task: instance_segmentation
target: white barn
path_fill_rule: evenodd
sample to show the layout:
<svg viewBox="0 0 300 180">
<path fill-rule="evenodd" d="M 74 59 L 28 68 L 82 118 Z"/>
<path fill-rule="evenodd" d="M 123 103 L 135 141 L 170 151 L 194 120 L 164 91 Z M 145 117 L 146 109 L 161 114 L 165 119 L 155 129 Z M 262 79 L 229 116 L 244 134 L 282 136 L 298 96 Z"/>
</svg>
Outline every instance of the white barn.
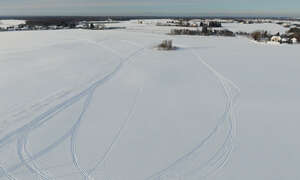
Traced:
<svg viewBox="0 0 300 180">
<path fill-rule="evenodd" d="M 272 42 L 281 42 L 281 37 L 279 36 L 273 36 L 271 39 Z"/>
</svg>

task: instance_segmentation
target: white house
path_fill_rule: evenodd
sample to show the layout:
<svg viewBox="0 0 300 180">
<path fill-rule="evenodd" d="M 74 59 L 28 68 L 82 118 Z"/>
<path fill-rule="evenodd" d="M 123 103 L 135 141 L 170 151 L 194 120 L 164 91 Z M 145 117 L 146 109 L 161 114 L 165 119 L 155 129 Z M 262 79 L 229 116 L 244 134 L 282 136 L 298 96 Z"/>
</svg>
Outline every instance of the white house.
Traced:
<svg viewBox="0 0 300 180">
<path fill-rule="evenodd" d="M 272 42 L 281 42 L 281 37 L 279 36 L 273 36 L 271 39 Z"/>
<path fill-rule="evenodd" d="M 291 40 L 293 44 L 297 43 L 299 41 L 295 38 L 292 38 Z"/>
</svg>

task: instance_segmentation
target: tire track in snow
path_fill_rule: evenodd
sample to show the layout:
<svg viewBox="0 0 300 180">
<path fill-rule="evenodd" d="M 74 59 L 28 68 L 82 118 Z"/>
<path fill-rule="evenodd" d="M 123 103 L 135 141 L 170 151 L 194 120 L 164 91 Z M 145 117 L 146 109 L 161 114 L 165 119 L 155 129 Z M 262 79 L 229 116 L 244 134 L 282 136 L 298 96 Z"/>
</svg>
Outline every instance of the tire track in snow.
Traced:
<svg viewBox="0 0 300 180">
<path fill-rule="evenodd" d="M 176 160 L 171 164 L 165 168 L 145 179 L 147 180 L 158 179 L 163 179 L 173 174 L 179 179 L 186 177 L 194 173 L 198 173 L 206 168 L 210 168 L 204 177 L 208 176 L 225 165 L 232 151 L 233 145 L 232 147 L 233 139 L 235 134 L 234 115 L 234 104 L 237 97 L 240 91 L 238 87 L 232 82 L 219 73 L 195 53 L 195 51 L 192 51 L 193 54 L 197 59 L 202 64 L 217 78 L 223 89 L 226 97 L 226 105 L 224 113 L 222 117 L 216 126 L 208 136 L 202 140 L 202 142 L 198 145 L 191 151 Z M 201 168 L 193 168 L 193 158 L 198 155 L 199 151 L 218 131 L 221 127 L 227 120 L 229 123 L 229 129 L 225 141 L 215 154 L 206 162 L 204 164 Z M 190 166 L 192 166 L 192 170 L 188 172 L 183 169 L 187 167 L 185 163 Z M 180 165 L 185 165 L 185 167 L 181 167 L 181 173 L 177 171 L 179 171 Z M 236 94 L 233 95 L 233 89 L 236 89 Z M 228 146 L 229 150 L 226 150 Z"/>
<path fill-rule="evenodd" d="M 226 103 L 225 110 L 219 121 L 217 125 L 209 135 L 203 140 L 201 144 L 194 149 L 190 154 L 185 154 L 192 156 L 207 142 L 214 136 L 224 123 L 228 120 L 229 124 L 229 129 L 224 142 L 214 155 L 200 167 L 194 169 L 189 172 L 184 173 L 184 176 L 186 176 L 202 170 L 206 167 L 210 167 L 215 166 L 216 168 L 212 171 L 215 171 L 221 168 L 225 165 L 228 160 L 232 150 L 233 139 L 235 135 L 235 129 L 234 110 L 233 112 L 235 102 L 240 90 L 234 83 L 219 73 L 196 54 L 194 50 L 192 52 L 195 57 L 215 76 L 216 76 L 218 80 L 222 86 L 226 99 Z M 139 46 L 139 44 L 135 42 L 124 40 L 124 41 L 136 46 Z M 184 158 L 189 158 L 186 156 L 182 159 L 178 159 L 178 163 L 184 160 Z M 238 92 L 231 92 L 235 89 Z M 164 170 L 160 172 L 167 171 L 165 168 Z"/>
<path fill-rule="evenodd" d="M 74 166 L 76 167 L 84 178 L 84 179 L 88 180 L 92 179 L 91 174 L 98 166 L 102 164 L 102 163 L 108 156 L 112 149 L 115 143 L 119 138 L 120 135 L 128 121 L 131 117 L 134 114 L 129 112 L 129 119 L 125 119 L 125 120 L 121 126 L 117 134 L 113 140 L 111 144 L 101 160 L 96 163 L 95 167 L 94 167 L 89 170 L 84 169 L 79 165 L 78 158 L 76 151 L 76 146 L 75 141 L 76 143 L 77 132 L 80 126 L 80 123 L 82 119 L 82 117 L 86 111 L 88 106 L 91 100 L 92 99 L 88 98 L 86 103 L 85 103 L 83 112 L 82 113 L 79 118 L 78 123 L 76 123 L 75 127 L 72 131 L 71 136 L 71 152 Z M 140 47 L 140 49 L 136 51 L 131 54 L 126 58 L 123 58 L 121 55 L 111 48 L 109 48 L 98 43 L 96 43 L 96 45 L 106 49 L 110 51 L 119 57 L 122 65 L 129 62 L 131 58 L 135 56 L 138 53 L 145 49 L 145 47 Z M 133 112 L 134 112 L 135 107 L 137 102 L 137 96 L 135 99 L 135 103 L 133 108 Z M 91 97 L 94 92 L 96 88 L 91 92 Z M 87 42 L 89 42 L 95 44 L 95 43 L 87 40 Z"/>
<path fill-rule="evenodd" d="M 33 120 L 29 123 L 18 129 L 10 133 L 0 140 L 0 148 L 1 148 L 26 134 L 35 129 L 43 125 L 52 118 L 56 115 L 80 100 L 84 97 L 89 95 L 90 92 L 111 79 L 118 73 L 123 66 L 123 64 L 127 62 L 131 58 L 136 55 L 144 49 L 144 48 L 139 49 L 124 59 L 120 58 L 120 62 L 117 66 L 113 71 L 109 73 L 101 79 L 93 83 L 90 87 L 62 103 L 59 104 L 45 112 L 40 115 Z M 41 156 L 46 154 L 63 142 L 69 137 L 73 134 L 73 128 L 77 125 L 75 124 L 70 131 L 61 137 L 57 141 L 50 145 L 46 148 L 34 155 L 31 158 L 9 168 L 8 170 L 9 172 L 14 171 L 19 168 L 31 162 Z M 2 177 L 4 173 L 0 173 L 0 177 Z M 97 43 L 100 47 L 104 47 L 104 46 Z M 114 51 L 110 48 L 106 48 L 111 50 Z"/>
<path fill-rule="evenodd" d="M 238 87 L 231 81 L 226 78 L 216 71 L 209 65 L 203 60 L 194 52 L 193 52 L 197 59 L 209 69 L 219 80 L 223 87 L 227 100 L 227 108 L 225 115 L 227 115 L 223 117 L 224 121 L 219 124 L 218 130 L 220 128 L 221 123 L 225 123 L 227 119 L 229 126 L 229 130 L 226 138 L 224 143 L 216 153 L 206 162 L 202 168 L 197 168 L 192 171 L 199 171 L 203 170 L 206 166 L 210 167 L 217 166 L 214 168 L 212 168 L 211 172 L 207 173 L 206 177 L 207 176 L 212 173 L 216 171 L 225 165 L 228 160 L 233 148 L 233 139 L 235 135 L 235 126 L 234 107 L 236 99 L 238 96 L 240 91 Z M 234 93 L 233 90 L 237 90 Z M 192 173 L 188 173 L 186 174 L 190 174 Z M 224 158 L 223 160 L 221 159 Z"/>
<path fill-rule="evenodd" d="M 35 160 L 32 160 L 32 166 L 35 170 L 36 173 L 42 178 L 47 180 L 51 180 L 55 178 L 50 177 L 46 172 L 46 170 L 43 171 L 42 169 L 38 167 L 37 162 L 36 164 Z M 28 137 L 27 135 L 24 143 L 24 150 L 25 154 L 29 157 L 30 160 L 32 157 L 32 156 L 28 150 L 27 147 Z"/>
<path fill-rule="evenodd" d="M 227 104 L 226 112 L 230 115 L 226 119 L 226 116 L 223 117 L 224 121 L 217 125 L 221 128 L 221 125 L 227 120 L 228 120 L 229 126 L 229 130 L 224 142 L 222 145 L 214 155 L 202 165 L 185 173 L 184 176 L 188 176 L 196 173 L 205 170 L 205 168 L 212 168 L 211 172 L 204 176 L 202 177 L 204 178 L 221 168 L 226 164 L 232 151 L 233 146 L 234 130 L 234 117 L 232 114 L 232 107 L 229 106 L 232 104 Z M 231 96 L 226 98 L 229 99 L 234 98 Z"/>
<path fill-rule="evenodd" d="M 43 150 L 36 154 L 32 156 L 32 159 L 27 160 L 27 162 L 31 162 L 31 161 L 40 157 L 46 154 L 63 142 L 72 135 L 73 126 L 72 129 L 65 134 L 56 141 L 47 147 Z M 84 91 L 84 92 L 79 95 L 81 96 L 76 96 L 76 99 L 71 99 L 72 101 L 71 103 L 67 102 L 65 102 L 67 106 L 65 107 L 64 107 L 47 118 L 47 119 L 44 120 L 47 121 L 53 117 L 57 114 L 64 110 L 73 104 L 79 101 L 82 97 L 86 96 L 86 91 Z M 19 168 L 26 164 L 23 162 L 9 168 L 9 171 L 14 171 Z M 108 80 L 112 74 L 110 73 L 103 79 L 101 80 L 101 84 L 105 82 L 107 82 L 103 80 Z M 114 73 L 120 69 L 120 65 L 118 65 L 118 67 L 114 70 L 113 74 Z M 94 87 L 93 85 L 92 87 Z M 80 99 L 78 99 L 79 97 Z M 0 176 L 1 178 L 1 174 Z"/>
<path fill-rule="evenodd" d="M 221 76 L 219 77 L 217 76 L 223 86 L 224 90 L 225 91 L 227 92 L 225 93 L 230 95 L 229 90 L 230 92 L 230 87 L 226 87 L 228 86 L 228 82 L 227 81 L 225 77 L 225 79 L 221 78 Z M 66 134 L 61 138 L 60 138 L 58 142 L 62 142 L 61 140 L 65 139 L 72 135 L 72 130 Z M 226 156 L 221 156 L 226 158 L 223 159 L 226 159 L 224 160 L 223 160 L 219 158 L 219 160 L 217 161 L 218 163 L 220 159 L 220 164 L 219 166 L 218 164 L 218 168 L 221 167 L 222 163 L 226 161 L 227 157 L 226 157 L 227 155 L 228 154 L 228 155 L 231 153 L 227 153 L 226 155 L 225 153 Z M 84 97 L 89 96 L 90 92 L 82 96 L 81 97 L 80 99 Z M 30 162 L 37 158 L 37 156 L 35 159 L 34 155 L 31 159 L 32 160 L 30 160 L 26 162 Z M 61 112 L 59 111 L 56 112 L 55 111 L 52 117 L 56 115 L 54 114 Z M 231 109 L 230 111 L 225 111 L 228 112 L 224 114 L 229 114 L 231 113 Z M 233 97 L 228 97 L 228 99 L 230 99 Z M 231 107 L 231 102 L 229 107 L 230 109 Z M 57 146 L 51 146 L 54 148 Z M 55 145 L 57 145 L 61 144 L 59 143 L 57 144 Z M 64 110 L 63 108 L 61 111 Z M 43 124 L 42 122 L 41 126 Z M 215 75 L 217 75 L 216 73 Z M 226 147 L 225 145 L 224 147 Z M 49 150 L 51 150 L 50 148 Z M 161 177 L 160 175 L 159 177 Z M 208 139 L 209 141 L 209 138 Z M 46 154 L 46 151 L 45 152 Z"/>
<path fill-rule="evenodd" d="M 128 114 L 126 118 L 123 122 L 122 125 L 119 130 L 111 144 L 105 154 L 96 164 L 92 169 L 88 170 L 88 173 L 85 173 L 85 178 L 88 179 L 92 179 L 91 174 L 92 173 L 103 163 L 105 163 L 105 160 L 109 157 L 109 153 L 112 151 L 113 147 L 120 138 L 122 136 L 120 136 L 128 121 L 133 118 L 137 104 L 138 98 L 142 92 L 144 88 L 140 87 L 134 98 L 134 102 L 131 109 Z M 41 172 L 41 170 L 40 169 L 38 173 L 35 169 L 33 172 L 32 168 L 33 169 L 31 166 L 30 169 L 32 173 L 40 175 L 43 179 L 55 179 L 54 177 L 52 178 L 47 178 L 45 174 Z M 83 168 L 78 167 L 78 159 L 76 155 L 75 156 L 73 159 L 75 159 L 75 163 L 77 167 L 77 168 L 81 169 L 81 172 L 77 172 L 80 173 L 82 176 L 82 172 L 87 172 L 82 169 Z M 23 144 L 24 148 L 25 149 L 26 145 L 26 143 Z M 86 101 L 90 101 L 92 99 L 90 98 Z M 88 105 L 89 102 L 85 102 L 86 105 Z M 25 162 L 25 161 L 23 157 L 23 162 Z M 36 169 L 38 168 L 36 167 L 34 168 Z M 85 108 L 84 112 L 86 110 Z M 20 149 L 22 148 L 17 148 Z M 91 94 L 90 96 L 92 96 Z M 87 106 L 85 107 L 87 108 Z M 73 152 L 75 152 L 74 150 Z M 27 163 L 23 163 L 25 164 Z"/>
<path fill-rule="evenodd" d="M 97 168 L 98 167 L 104 163 L 108 158 L 110 154 L 113 149 L 113 148 L 116 143 L 121 137 L 121 135 L 123 131 L 128 123 L 133 117 L 134 116 L 138 101 L 139 96 L 141 95 L 143 91 L 143 87 L 140 87 L 134 98 L 134 101 L 132 107 L 127 116 L 123 122 L 121 126 L 110 145 L 102 157 L 96 164 L 94 167 L 89 170 L 88 171 L 88 175 L 92 174 Z"/>
<path fill-rule="evenodd" d="M 6 179 L 13 180 L 18 180 L 16 178 L 11 175 L 1 166 L 0 165 L 0 169 L 5 176 L 6 177 L 8 178 Z"/>
<path fill-rule="evenodd" d="M 28 159 L 31 158 L 31 157 L 26 147 L 27 141 L 28 136 L 26 135 L 23 137 L 18 139 L 17 142 L 17 151 L 20 161 L 24 163 L 26 168 L 33 174 L 35 174 L 39 176 L 41 178 L 45 180 L 50 180 L 50 178 L 40 170 L 37 166 L 34 161 L 30 162 L 33 164 L 32 166 L 28 163 L 26 162 L 25 153 L 28 157 Z"/>
<path fill-rule="evenodd" d="M 55 176 L 51 176 L 51 178 L 52 180 L 56 179 L 60 179 L 64 177 L 74 175 L 76 174 L 81 175 L 79 171 L 78 173 L 77 169 L 76 171 L 74 171 L 67 173 L 60 174 Z M 74 165 L 71 163 L 67 163 L 63 165 L 60 165 L 48 167 L 47 167 L 39 170 L 44 171 L 49 171 L 49 170 L 58 168 L 63 167 L 68 167 Z M 28 173 L 26 172 L 17 172 L 19 173 L 14 173 L 14 175 L 20 175 Z M 93 172 L 101 172 L 104 170 L 100 169 L 97 169 Z M 1 169 L 0 167 L 0 171 L 1 173 Z"/>
<path fill-rule="evenodd" d="M 79 164 L 77 155 L 76 150 L 76 146 L 75 141 L 77 137 L 78 128 L 80 127 L 82 119 L 88 108 L 92 99 L 95 89 L 93 89 L 88 96 L 86 101 L 84 102 L 84 106 L 82 111 L 80 115 L 78 120 L 74 126 L 71 131 L 71 153 L 73 164 L 79 171 L 82 176 L 86 179 L 91 179 L 88 174 L 85 170 L 86 169 L 81 168 Z"/>
<path fill-rule="evenodd" d="M 123 64 L 119 64 L 112 72 L 108 74 L 102 79 L 98 81 L 93 84 L 87 89 L 83 91 L 69 99 L 64 102 L 59 104 L 47 111 L 43 113 L 39 116 L 34 119 L 34 120 L 20 128 L 10 133 L 0 140 L 0 148 L 1 148 L 5 145 L 13 141 L 19 137 L 39 127 L 44 124 L 58 113 L 65 109 L 69 107 L 80 100 L 81 98 L 85 96 L 89 93 L 91 89 L 95 88 L 109 80 L 114 74 L 118 72 L 122 65 Z"/>
<path fill-rule="evenodd" d="M 100 81 L 107 79 L 112 75 L 118 71 L 121 65 L 121 61 L 112 72 L 105 75 L 103 79 L 99 80 L 95 80 L 97 81 L 91 83 L 92 85 L 78 94 L 68 99 L 62 103 L 59 104 L 45 112 L 40 115 L 33 120 L 22 127 L 10 133 L 1 139 L 0 140 L 0 148 L 1 148 L 5 145 L 10 143 L 14 140 L 18 138 L 17 134 L 18 135 L 25 133 L 24 132 L 32 130 L 35 126 L 33 125 L 38 125 L 38 123 L 43 123 L 42 120 L 48 118 L 46 117 L 50 116 L 62 108 L 68 107 L 79 100 L 79 99 L 87 94 L 89 90 L 98 85 L 98 83 L 102 83 Z M 106 39 L 102 40 L 104 41 L 108 40 Z"/>
<path fill-rule="evenodd" d="M 213 69 L 211 66 L 204 61 L 193 51 L 193 53 L 202 64 L 204 63 L 204 66 L 209 69 L 209 71 L 215 75 L 222 86 L 226 99 L 226 103 L 225 110 L 219 121 L 217 125 L 209 135 L 204 140 L 201 144 L 202 147 L 206 142 L 208 142 L 217 132 L 219 128 L 220 130 L 222 123 L 223 125 L 228 118 L 229 120 L 229 132 L 226 137 L 224 142 L 222 145 L 214 155 L 206 162 L 204 166 L 201 166 L 201 168 L 197 168 L 194 170 L 192 170 L 192 172 L 196 172 L 201 170 L 205 168 L 205 166 L 216 166 L 215 170 L 219 169 L 225 165 L 227 161 L 232 150 L 231 143 L 233 143 L 232 139 L 233 137 L 235 128 L 234 127 L 234 118 L 233 111 L 232 111 L 234 103 L 235 99 L 237 95 L 232 95 L 233 92 L 229 92 L 234 88 L 239 92 L 239 88 L 232 82 Z M 131 44 L 138 47 L 140 46 L 138 43 L 126 40 L 123 40 L 123 41 Z M 200 147 L 196 147 L 195 150 L 198 149 L 197 150 L 201 149 Z M 185 176 L 192 173 L 185 173 L 184 177 Z M 191 155 L 196 153 L 196 151 L 194 151 Z"/>
<path fill-rule="evenodd" d="M 43 98 L 37 102 L 34 103 L 29 106 L 21 105 L 16 105 L 9 110 L 9 111 L 5 113 L 0 115 L 1 119 L 0 133 L 10 126 L 12 124 L 18 123 L 18 122 L 22 120 L 30 117 L 40 112 L 48 106 L 55 103 L 59 103 L 59 99 L 60 100 L 68 96 L 71 92 L 71 90 L 64 89 L 59 91 L 58 91 L 51 95 L 47 97 Z"/>
</svg>

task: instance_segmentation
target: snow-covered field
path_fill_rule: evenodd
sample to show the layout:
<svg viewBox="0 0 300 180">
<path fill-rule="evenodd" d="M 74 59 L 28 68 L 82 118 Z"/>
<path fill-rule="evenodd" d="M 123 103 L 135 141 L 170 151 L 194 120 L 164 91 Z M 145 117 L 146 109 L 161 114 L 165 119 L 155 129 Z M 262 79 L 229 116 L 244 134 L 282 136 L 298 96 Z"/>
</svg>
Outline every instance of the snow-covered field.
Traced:
<svg viewBox="0 0 300 180">
<path fill-rule="evenodd" d="M 127 28 L 127 31 L 136 32 L 141 32 L 139 31 L 146 32 L 156 34 L 170 33 L 170 29 L 186 29 L 197 30 L 198 27 L 178 27 L 172 26 L 174 27 L 162 26 L 156 26 L 157 23 L 160 22 L 166 23 L 170 19 L 166 19 L 164 20 L 145 20 L 144 19 L 143 24 L 139 24 L 138 25 L 137 20 L 126 21 L 116 24 L 109 24 L 108 27 L 118 27 L 122 26 Z M 249 24 L 233 23 L 222 23 L 222 28 L 214 28 L 217 29 L 227 29 L 233 32 L 244 32 L 251 33 L 255 31 L 267 31 L 272 34 L 275 34 L 279 32 L 281 34 L 286 33 L 289 29 L 275 23 L 277 21 L 274 21 L 274 23 Z M 198 29 L 202 30 L 202 27 L 199 27 Z M 292 21 L 289 23 L 297 23 Z"/>
<path fill-rule="evenodd" d="M 281 34 L 282 34 L 289 30 L 289 28 L 286 28 L 282 26 L 275 23 L 269 23 L 253 24 L 249 24 L 231 23 L 222 23 L 223 27 L 221 28 L 225 29 L 232 30 L 230 31 L 237 32 L 241 31 L 244 32 L 251 33 L 258 30 L 263 31 L 267 31 L 271 33 L 271 34 L 275 34 L 279 32 Z"/>
<path fill-rule="evenodd" d="M 0 20 L 0 28 L 6 28 L 12 26 L 18 25 L 21 24 L 25 24 L 25 20 Z"/>
<path fill-rule="evenodd" d="M 299 81 L 300 67 L 299 45 L 271 45 L 254 43 L 245 38 L 171 36 L 165 35 L 171 27 L 156 27 L 152 23 L 139 25 L 132 21 L 115 25 L 129 27 L 125 29 L 98 31 L 74 30 L 7 32 L 0 33 L 0 53 L 0 179 L 18 180 L 49 179 L 75 180 L 79 179 L 140 180 L 190 180 L 209 179 L 214 180 L 299 179 L 298 167 L 300 144 L 297 139 L 300 135 L 299 129 L 300 86 Z M 172 39 L 179 49 L 175 51 L 159 51 L 152 48 L 165 39 Z"/>
</svg>

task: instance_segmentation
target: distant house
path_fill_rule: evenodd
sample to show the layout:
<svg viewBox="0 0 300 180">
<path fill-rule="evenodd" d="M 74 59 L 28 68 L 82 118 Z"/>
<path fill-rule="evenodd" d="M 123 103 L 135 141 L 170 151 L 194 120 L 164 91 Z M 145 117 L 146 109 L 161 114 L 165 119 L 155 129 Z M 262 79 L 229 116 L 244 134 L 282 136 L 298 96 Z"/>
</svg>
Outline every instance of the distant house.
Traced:
<svg viewBox="0 0 300 180">
<path fill-rule="evenodd" d="M 56 25 L 52 25 L 47 27 L 51 30 L 56 30 L 57 28 L 57 26 Z"/>
<path fill-rule="evenodd" d="M 98 30 L 104 30 L 105 29 L 105 25 L 103 24 L 97 24 L 91 23 L 89 27 L 89 29 Z"/>
<path fill-rule="evenodd" d="M 24 31 L 26 30 L 30 30 L 31 29 L 27 26 L 25 26 L 20 29 Z"/>
<path fill-rule="evenodd" d="M 87 28 L 87 25 L 81 24 L 77 25 L 76 24 L 76 28 L 80 28 L 83 29 Z"/>
<path fill-rule="evenodd" d="M 193 27 L 198 27 L 198 24 L 196 23 L 191 23 L 190 26 Z"/>
<path fill-rule="evenodd" d="M 283 43 L 288 43 L 289 40 L 286 38 L 282 38 L 281 41 Z"/>
<path fill-rule="evenodd" d="M 295 38 L 292 38 L 291 40 L 293 44 L 295 44 L 299 41 Z"/>
<path fill-rule="evenodd" d="M 280 43 L 282 39 L 281 38 L 280 36 L 272 36 L 271 38 L 271 42 L 276 42 Z"/>
</svg>

